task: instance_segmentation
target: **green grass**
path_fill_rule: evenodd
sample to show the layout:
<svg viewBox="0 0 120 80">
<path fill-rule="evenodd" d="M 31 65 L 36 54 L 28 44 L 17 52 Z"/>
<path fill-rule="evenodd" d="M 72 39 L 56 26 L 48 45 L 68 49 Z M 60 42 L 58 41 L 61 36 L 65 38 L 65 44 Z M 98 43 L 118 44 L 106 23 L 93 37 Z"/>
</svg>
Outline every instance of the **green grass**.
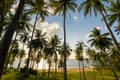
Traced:
<svg viewBox="0 0 120 80">
<path fill-rule="evenodd" d="M 27 78 L 23 75 L 25 74 L 19 73 L 19 72 L 15 70 L 12 70 L 8 72 L 9 73 L 3 74 L 2 79 L 3 80 L 63 80 L 63 73 L 59 72 L 57 72 L 57 77 L 54 77 L 54 72 L 50 72 L 50 79 L 47 78 L 47 73 L 46 71 L 43 75 L 41 72 L 36 76 L 31 75 Z M 79 75 L 78 71 L 68 71 L 67 76 L 68 80 L 81 80 L 79 79 Z M 109 70 L 102 70 L 102 72 L 104 76 L 104 80 L 115 80 L 115 79 L 112 72 Z M 86 73 L 85 71 L 86 79 L 89 80 L 94 80 L 93 77 L 94 79 L 93 72 L 91 71 L 87 71 Z M 95 71 L 96 76 L 96 80 L 101 80 L 100 72 L 98 71 L 99 70 Z M 117 73 L 119 80 L 120 80 L 120 71 L 117 71 Z M 82 80 L 83 80 L 83 76 L 82 75 Z M 57 79 L 54 79 L 55 78 Z"/>
</svg>

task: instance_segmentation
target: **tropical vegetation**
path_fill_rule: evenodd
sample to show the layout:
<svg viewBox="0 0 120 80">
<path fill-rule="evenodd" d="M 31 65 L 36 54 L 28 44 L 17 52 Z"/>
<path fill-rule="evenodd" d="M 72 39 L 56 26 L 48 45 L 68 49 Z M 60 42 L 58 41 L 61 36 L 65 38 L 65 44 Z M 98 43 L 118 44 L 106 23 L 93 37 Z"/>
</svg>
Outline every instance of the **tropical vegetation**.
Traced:
<svg viewBox="0 0 120 80">
<path fill-rule="evenodd" d="M 17 80 L 21 79 L 26 80 L 92 80 L 102 80 L 119 80 L 120 78 L 120 46 L 118 40 L 120 32 L 120 1 L 118 0 L 90 0 L 80 1 L 80 3 L 79 4 L 77 0 L 1 0 L 0 5 L 0 80 Z M 92 19 L 93 12 L 96 17 L 97 17 L 99 13 L 101 16 L 101 20 L 105 23 L 107 30 L 105 33 L 102 33 L 102 30 L 97 28 L 91 29 L 89 36 L 88 35 L 89 40 L 87 41 L 89 45 L 86 43 L 82 41 L 77 41 L 76 45 L 74 50 L 67 42 L 67 32 L 66 28 L 70 28 L 68 27 L 66 22 L 68 17 L 70 17 L 72 12 L 82 12 L 85 17 L 89 14 Z M 43 25 L 40 25 L 44 22 L 45 22 L 47 17 L 54 16 L 58 16 L 58 14 L 63 17 L 63 37 L 59 36 L 59 34 L 57 34 L 53 33 L 53 35 L 48 33 L 48 31 L 46 31 L 42 30 Z M 77 70 L 79 71 L 72 71 L 69 69 L 67 69 L 67 61 L 69 60 L 69 56 L 74 53 L 76 55 L 74 56 L 78 63 L 78 67 Z M 39 63 L 41 63 L 42 68 L 43 69 L 39 70 Z M 85 63 L 86 65 L 86 63 L 91 65 L 87 67 L 88 71 L 86 69 Z M 115 30 L 111 30 L 113 29 L 111 28 L 115 23 Z M 17 60 L 17 67 L 14 66 L 14 64 Z M 45 70 L 46 65 L 44 64 L 47 64 L 48 68 L 46 69 Z M 54 11 L 50 13 L 50 9 Z M 117 34 L 117 36 L 114 35 Z"/>
</svg>

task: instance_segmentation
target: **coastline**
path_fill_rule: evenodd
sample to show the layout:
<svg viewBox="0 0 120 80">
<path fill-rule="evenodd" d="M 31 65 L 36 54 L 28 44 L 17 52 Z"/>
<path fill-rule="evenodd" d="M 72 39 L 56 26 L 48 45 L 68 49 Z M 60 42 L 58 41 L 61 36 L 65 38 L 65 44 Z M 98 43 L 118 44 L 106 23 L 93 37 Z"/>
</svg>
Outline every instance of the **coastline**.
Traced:
<svg viewBox="0 0 120 80">
<path fill-rule="evenodd" d="M 71 68 L 67 68 L 67 71 L 70 72 L 78 72 L 79 70 L 79 68 Z M 85 66 L 84 71 L 93 71 L 93 67 L 86 67 Z M 57 72 L 62 72 L 64 70 L 61 68 L 57 68 Z M 48 69 L 43 69 L 44 71 L 48 71 Z M 50 71 L 54 71 L 54 69 L 50 69 Z M 42 71 L 42 69 L 39 69 L 39 71 Z M 84 68 L 80 68 L 82 70 Z"/>
</svg>

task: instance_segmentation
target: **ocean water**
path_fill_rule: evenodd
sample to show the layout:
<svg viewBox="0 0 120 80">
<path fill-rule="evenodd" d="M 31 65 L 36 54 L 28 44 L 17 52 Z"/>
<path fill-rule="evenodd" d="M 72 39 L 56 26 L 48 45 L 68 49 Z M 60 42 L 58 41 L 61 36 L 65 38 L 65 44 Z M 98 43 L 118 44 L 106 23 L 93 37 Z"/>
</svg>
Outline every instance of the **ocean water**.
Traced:
<svg viewBox="0 0 120 80">
<path fill-rule="evenodd" d="M 79 65 L 77 60 L 75 59 L 68 59 L 66 63 L 67 64 L 67 68 L 79 68 Z M 48 65 L 45 60 L 42 59 L 39 64 L 38 69 L 44 69 L 42 68 L 47 69 L 48 69 Z M 91 67 L 92 66 L 92 62 L 90 61 L 84 61 L 84 67 Z M 13 62 L 13 67 L 16 68 L 17 68 L 19 60 L 15 60 L 14 64 Z M 24 67 L 25 65 L 25 59 L 22 59 L 22 62 L 20 67 Z M 80 67 L 82 68 L 83 66 L 81 61 Z M 36 70 L 37 66 L 36 63 L 34 67 Z M 51 67 L 54 68 L 54 62 Z"/>
</svg>

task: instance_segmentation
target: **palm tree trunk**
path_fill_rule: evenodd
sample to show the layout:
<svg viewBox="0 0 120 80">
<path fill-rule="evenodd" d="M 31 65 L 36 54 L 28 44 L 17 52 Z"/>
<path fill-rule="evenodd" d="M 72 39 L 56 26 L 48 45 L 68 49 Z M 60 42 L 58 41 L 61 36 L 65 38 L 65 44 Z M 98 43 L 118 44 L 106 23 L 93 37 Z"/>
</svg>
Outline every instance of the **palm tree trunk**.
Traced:
<svg viewBox="0 0 120 80">
<path fill-rule="evenodd" d="M 15 30 L 18 23 L 18 21 L 21 15 L 23 8 L 24 8 L 25 0 L 20 0 L 17 10 L 11 24 L 10 24 L 5 33 L 1 42 L 0 47 L 0 80 L 2 75 L 2 74 L 5 62 L 8 52 L 12 38 Z"/>
<path fill-rule="evenodd" d="M 32 46 L 30 46 L 28 56 L 26 67 L 26 76 L 30 75 L 29 74 L 28 71 L 30 61 L 30 57 L 32 48 Z M 37 22 L 38 12 L 37 12 L 34 24 L 32 33 L 31 40 L 32 42 L 33 38 L 33 37 L 36 25 Z"/>
<path fill-rule="evenodd" d="M 49 63 L 48 74 L 48 78 L 49 80 L 49 76 L 51 65 L 51 59 Z"/>
<path fill-rule="evenodd" d="M 66 19 L 66 12 L 65 14 L 66 10 L 66 5 L 64 5 L 64 17 L 63 22 L 64 20 L 63 24 L 64 30 L 64 64 L 63 66 L 64 70 L 63 68 L 64 76 L 64 80 L 67 80 L 67 75 L 66 62 L 66 25 L 65 27 Z"/>
</svg>

